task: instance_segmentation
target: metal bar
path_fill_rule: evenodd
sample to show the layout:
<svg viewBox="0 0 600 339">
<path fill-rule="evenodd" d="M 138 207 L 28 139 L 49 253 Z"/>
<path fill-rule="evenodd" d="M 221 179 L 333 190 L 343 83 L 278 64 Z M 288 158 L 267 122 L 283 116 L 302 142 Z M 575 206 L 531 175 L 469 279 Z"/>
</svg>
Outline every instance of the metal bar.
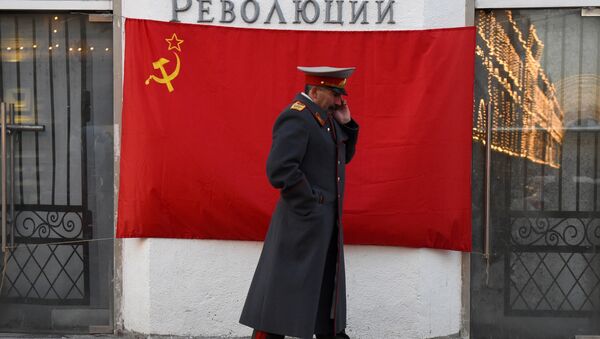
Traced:
<svg viewBox="0 0 600 339">
<path fill-rule="evenodd" d="M 92 124 L 92 109 L 91 107 L 93 86 L 90 84 L 94 83 L 92 68 L 93 70 L 93 59 L 89 53 L 82 53 L 79 66 L 81 71 L 81 92 L 80 96 L 82 100 L 80 126 L 80 143 L 81 171 L 80 175 L 81 189 L 81 201 L 84 211 L 88 211 L 89 200 L 88 191 L 88 147 L 87 138 L 88 124 Z M 80 20 L 80 41 L 85 50 L 89 50 L 88 41 L 88 30 L 90 25 L 81 15 Z M 92 214 L 86 214 L 84 217 L 84 235 L 88 238 L 93 238 L 90 216 Z M 86 219 L 89 223 L 85 223 Z"/>
<path fill-rule="evenodd" d="M 532 245 L 511 245 L 511 251 L 515 252 L 530 253 L 563 253 L 567 254 L 578 253 L 595 254 L 600 252 L 600 245 L 591 245 L 587 246 L 573 245 L 538 245 L 540 246 Z"/>
<path fill-rule="evenodd" d="M 559 164 L 560 162 L 558 177 L 558 210 L 562 212 L 563 206 L 563 174 L 564 162 L 563 164 L 565 146 L 564 146 L 567 140 L 567 135 L 565 134 L 561 143 L 560 144 L 560 155 Z M 566 40 L 565 36 L 567 31 L 566 19 L 566 15 L 562 15 L 562 27 L 558 27 L 558 31 L 562 32 L 560 46 L 561 44 L 560 65 L 560 79 L 565 79 L 566 77 L 565 63 L 566 55 Z M 561 86 L 559 94 L 559 102 L 564 102 L 565 96 L 565 86 Z"/>
<path fill-rule="evenodd" d="M 551 146 L 552 142 L 551 130 L 545 130 L 543 133 L 544 137 L 543 158 L 544 162 L 550 163 L 549 158 L 551 158 L 553 154 L 548 155 L 548 147 Z M 545 198 L 546 191 L 545 184 L 546 166 L 542 164 L 541 167 L 541 177 L 540 194 L 541 210 L 543 211 L 546 209 Z M 549 17 L 547 11 L 544 17 L 544 36 L 542 41 L 547 41 L 548 37 Z M 543 57 L 543 69 L 548 69 L 548 57 Z M 548 169 L 551 171 L 551 168 Z"/>
<path fill-rule="evenodd" d="M 2 237 L 2 252 L 6 253 L 7 248 L 6 243 L 6 188 L 6 119 L 6 104 L 1 102 L 0 107 L 0 113 L 1 153 L 1 215 Z"/>
<path fill-rule="evenodd" d="M 113 0 L 114 9 L 113 13 L 115 16 L 112 29 L 113 29 L 112 42 L 113 50 L 113 121 L 114 125 L 113 132 L 113 179 L 114 190 L 113 199 L 114 206 L 118 206 L 118 193 L 120 169 L 120 144 L 119 140 L 122 112 L 120 103 L 122 102 L 123 93 L 122 84 L 123 45 L 121 34 L 123 21 L 122 14 L 122 8 L 124 0 Z M 114 291 L 112 298 L 109 298 L 110 309 L 112 316 L 109 323 L 112 328 L 116 329 L 121 327 L 122 312 L 124 303 L 123 296 L 123 279 L 111 279 L 109 289 Z M 119 277 L 123 276 L 123 248 L 121 239 L 115 239 L 113 243 L 113 254 L 110 274 L 115 277 Z M 470 274 L 466 274 L 466 277 L 462 285 L 466 290 L 466 294 L 470 295 L 470 288 L 468 287 Z M 468 307 L 469 302 L 463 304 L 463 311 L 470 315 Z M 463 259 L 463 263 L 468 270 L 470 263 Z M 116 228 L 113 224 L 111 235 L 115 235 Z M 468 331 L 465 331 L 466 336 L 468 337 Z M 465 324 L 467 329 L 470 327 Z"/>
<path fill-rule="evenodd" d="M 4 79 L 4 70 L 8 65 L 4 61 L 5 56 L 7 56 L 7 55 L 3 53 L 0 57 L 0 79 Z M 4 80 L 0 81 L 0 99 L 3 103 L 5 97 L 4 95 L 5 91 Z M 0 28 L 0 41 L 5 42 L 3 41 L 7 41 L 7 36 L 3 37 L 3 33 L 1 27 Z M 5 8 L 1 7 L 0 8 L 4 9 Z M 4 20 L 4 16 L 2 19 Z"/>
<path fill-rule="evenodd" d="M 70 245 L 82 245 L 89 241 L 89 239 L 84 239 L 83 237 L 73 238 L 36 238 L 20 237 L 15 238 L 19 246 L 30 245 L 49 245 L 47 244 L 63 246 Z M 108 241 L 113 239 L 109 239 Z"/>
<path fill-rule="evenodd" d="M 578 318 L 591 317 L 597 314 L 597 311 L 577 311 L 547 310 L 519 310 L 507 309 L 504 314 L 507 316 L 526 317 L 538 318 L 547 317 L 574 318 Z"/>
<path fill-rule="evenodd" d="M 14 149 L 15 133 L 10 133 L 9 129 L 10 137 L 9 141 L 10 145 L 10 181 L 9 192 L 8 197 L 10 205 L 9 214 L 10 218 L 6 221 L 10 224 L 10 231 L 11 235 L 10 240 L 10 244 L 11 248 L 14 248 L 14 224 L 15 226 L 14 217 L 15 216 L 14 209 L 14 204 L 15 186 L 14 182 L 15 174 L 15 153 Z M 10 122 L 14 124 L 15 118 L 15 104 L 9 104 L 9 108 Z M 22 187 L 22 181 L 20 181 L 20 182 Z"/>
<path fill-rule="evenodd" d="M 82 205 L 73 205 L 69 206 L 65 205 L 51 205 L 43 204 L 39 205 L 33 204 L 19 204 L 15 206 L 21 211 L 27 211 L 50 212 L 74 212 L 83 213 L 87 211 Z"/>
<path fill-rule="evenodd" d="M 585 126 L 563 126 L 562 131 L 567 132 L 575 132 L 579 131 L 586 132 L 595 132 L 600 131 L 600 127 L 590 126 L 591 127 Z M 521 127 L 497 127 L 492 129 L 492 131 L 504 132 L 517 131 L 521 131 L 526 129 Z M 548 131 L 548 129 L 540 127 L 532 126 L 534 127 L 527 128 L 528 131 Z"/>
<path fill-rule="evenodd" d="M 598 178 L 598 133 L 594 133 L 594 182 L 597 182 Z M 598 210 L 597 205 L 598 207 L 598 185 L 594 185 L 594 206 L 592 209 L 594 212 Z"/>
<path fill-rule="evenodd" d="M 7 129 L 11 131 L 34 131 L 38 132 L 45 131 L 45 125 L 35 125 L 15 124 L 7 124 Z"/>
<path fill-rule="evenodd" d="M 523 162 L 522 160 L 522 172 L 523 170 L 522 177 L 523 188 L 522 193 L 522 210 L 528 210 L 527 199 L 530 192 L 528 192 L 528 161 L 524 160 Z M 529 149 L 527 149 L 527 153 L 529 156 Z"/>
<path fill-rule="evenodd" d="M 598 178 L 598 153 L 599 147 L 598 139 L 599 133 L 594 133 L 594 183 Z M 594 189 L 593 210 L 597 212 L 598 198 L 598 185 L 593 185 Z M 596 102 L 600 103 L 600 77 L 596 77 L 596 92 L 595 96 Z M 598 34 L 598 38 L 596 44 L 596 55 L 600 55 L 600 34 Z M 600 73 L 600 58 L 596 58 L 596 69 L 597 73 Z"/>
<path fill-rule="evenodd" d="M 545 179 L 546 171 L 545 173 L 546 165 L 541 163 L 539 166 L 541 174 L 541 180 L 540 184 L 538 188 L 540 193 L 539 198 L 541 211 L 545 211 Z M 543 139 L 542 158 L 544 162 L 548 162 L 548 146 L 550 142 L 550 134 L 546 131 L 542 131 Z"/>
<path fill-rule="evenodd" d="M 23 176 L 23 163 L 22 140 L 21 136 L 17 136 L 18 140 L 18 145 L 17 145 L 19 154 L 18 161 L 18 178 L 19 180 L 18 185 L 13 184 L 15 171 L 14 168 L 16 166 L 14 160 L 15 159 L 14 152 L 15 147 L 14 144 L 14 137 L 11 136 L 11 144 L 10 148 L 11 156 L 10 154 L 11 160 L 10 168 L 11 174 L 11 182 L 10 186 L 11 192 L 10 196 L 11 204 L 11 211 L 14 206 L 13 200 L 15 195 L 12 191 L 18 186 L 19 193 L 18 195 L 21 203 L 24 203 Z M 16 72 L 17 88 L 21 89 L 21 56 L 20 49 L 14 49 L 17 56 L 16 65 Z M 15 125 L 15 115 L 17 115 L 19 123 L 22 119 L 21 109 L 16 113 L 15 104 L 11 103 L 9 108 L 10 116 L 10 123 Z M 14 35 L 17 46 L 20 46 L 19 25 L 19 15 L 14 15 L 14 25 L 15 33 Z M 21 91 L 17 91 L 17 102 L 22 102 L 22 95 Z M 8 221 L 12 223 L 12 218 Z"/>
<path fill-rule="evenodd" d="M 577 132 L 576 135 L 576 162 L 575 160 L 576 173 L 575 178 L 580 178 L 581 166 L 581 133 Z M 580 199 L 581 201 L 580 193 L 581 189 L 580 184 L 580 180 L 575 180 L 575 210 L 580 212 Z M 580 123 L 580 121 L 577 122 Z"/>
<path fill-rule="evenodd" d="M 520 253 L 509 252 L 507 251 L 504 255 L 504 285 L 505 289 L 504 298 L 504 315 L 507 311 L 512 309 L 511 301 L 512 299 L 512 294 L 513 288 L 519 294 L 519 291 L 515 284 L 514 288 L 511 284 L 512 281 L 511 276 L 511 272 L 514 265 L 515 264 L 511 264 L 511 260 L 513 255 L 518 256 Z"/>
<path fill-rule="evenodd" d="M 51 132 L 51 151 L 52 167 L 51 186 L 52 190 L 51 197 L 51 204 L 55 204 L 56 188 L 56 137 L 55 114 L 55 104 L 54 81 L 54 73 L 53 50 L 48 50 L 48 73 L 50 82 L 49 87 L 49 95 L 50 99 L 49 106 L 50 110 Z M 51 47 L 53 44 L 53 38 L 52 31 L 53 33 L 52 21 L 48 19 L 48 41 Z"/>
<path fill-rule="evenodd" d="M 81 145 L 80 149 L 81 159 L 81 203 L 84 210 L 82 222 L 82 229 L 84 238 L 89 239 L 93 239 L 94 235 L 92 226 L 91 213 L 88 212 L 88 174 L 87 170 L 88 166 L 87 151 L 87 130 L 86 126 L 91 122 L 91 95 L 92 91 L 88 86 L 93 83 L 93 71 L 88 78 L 88 65 L 93 69 L 93 58 L 87 53 L 82 53 L 82 57 L 80 61 L 81 77 L 81 88 L 82 94 L 81 98 L 84 99 L 85 106 L 82 105 L 81 112 L 81 130 L 80 135 Z M 90 256 L 88 243 L 84 243 L 83 247 L 84 283 L 85 299 L 89 304 L 90 298 Z M 83 47 L 88 50 L 88 29 L 90 24 L 80 17 L 80 40 Z"/>
<path fill-rule="evenodd" d="M 35 141 L 35 164 L 36 186 L 36 190 L 37 204 L 40 204 L 40 164 L 39 137 L 37 133 L 34 135 Z M 39 120 L 38 103 L 38 86 L 33 86 L 33 99 L 32 103 L 34 116 L 34 124 L 37 125 Z M 37 75 L 37 50 L 32 51 L 33 73 L 33 84 L 38 84 Z M 36 19 L 32 16 L 32 40 L 33 44 L 37 45 L 36 28 Z"/>
<path fill-rule="evenodd" d="M 485 236 L 484 249 L 484 257 L 486 260 L 486 285 L 488 285 L 489 279 L 490 255 L 490 214 L 491 206 L 490 202 L 491 192 L 491 153 L 492 131 L 491 127 L 492 123 L 492 108 L 491 97 L 487 105 L 486 128 L 486 157 L 485 180 L 485 208 L 484 231 Z"/>
<path fill-rule="evenodd" d="M 535 211 L 531 210 L 527 211 L 518 211 L 512 210 L 507 212 L 510 217 L 533 218 L 573 218 L 582 219 L 589 218 L 591 219 L 596 218 L 600 218 L 600 212 L 596 211 L 545 211 L 541 214 L 540 211 Z"/>
<path fill-rule="evenodd" d="M 67 105 L 66 109 L 67 121 L 66 131 L 67 135 L 66 160 L 66 204 L 70 206 L 70 202 L 71 170 L 71 156 L 70 152 L 71 140 L 71 91 L 70 58 L 70 54 L 68 49 L 69 43 L 69 20 L 64 20 L 65 43 L 64 43 L 66 78 L 66 99 Z"/>
<path fill-rule="evenodd" d="M 579 53 L 578 68 L 579 74 L 583 74 L 583 43 L 584 37 L 583 20 L 579 17 Z M 582 110 L 582 82 L 578 80 L 577 109 L 577 126 L 581 126 Z M 578 178 L 580 177 L 581 171 L 581 142 L 582 136 L 578 131 L 577 136 L 576 176 Z M 576 210 L 579 211 L 581 207 L 580 201 L 581 185 L 578 179 L 576 182 Z"/>
</svg>

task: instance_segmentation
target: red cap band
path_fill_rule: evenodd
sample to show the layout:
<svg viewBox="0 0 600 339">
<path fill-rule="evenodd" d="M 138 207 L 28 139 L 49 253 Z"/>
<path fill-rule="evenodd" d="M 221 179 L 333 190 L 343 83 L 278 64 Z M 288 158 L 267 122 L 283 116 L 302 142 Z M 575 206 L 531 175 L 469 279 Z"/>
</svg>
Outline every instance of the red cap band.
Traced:
<svg viewBox="0 0 600 339">
<path fill-rule="evenodd" d="M 307 73 L 305 81 L 307 85 L 320 86 L 325 86 L 339 88 L 343 89 L 346 84 L 346 78 L 338 78 L 328 77 L 309 75 Z"/>
</svg>

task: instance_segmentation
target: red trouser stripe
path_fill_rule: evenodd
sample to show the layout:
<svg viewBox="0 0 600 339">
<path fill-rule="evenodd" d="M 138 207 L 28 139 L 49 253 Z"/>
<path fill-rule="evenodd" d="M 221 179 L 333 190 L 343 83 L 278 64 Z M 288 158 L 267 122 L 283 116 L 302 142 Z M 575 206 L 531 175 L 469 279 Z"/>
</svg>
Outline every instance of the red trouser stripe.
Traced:
<svg viewBox="0 0 600 339">
<path fill-rule="evenodd" d="M 256 334 L 254 338 L 257 339 L 267 339 L 267 333 L 262 331 L 256 331 Z"/>
</svg>

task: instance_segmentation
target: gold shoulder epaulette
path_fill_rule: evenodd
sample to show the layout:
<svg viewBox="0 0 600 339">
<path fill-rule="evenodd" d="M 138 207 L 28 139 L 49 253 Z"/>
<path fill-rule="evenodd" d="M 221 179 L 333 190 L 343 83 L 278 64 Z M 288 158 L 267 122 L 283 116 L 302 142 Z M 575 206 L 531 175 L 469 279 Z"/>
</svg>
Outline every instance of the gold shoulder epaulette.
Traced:
<svg viewBox="0 0 600 339">
<path fill-rule="evenodd" d="M 295 101 L 291 107 L 292 111 L 293 110 L 301 111 L 305 109 L 306 105 L 299 101 Z"/>
</svg>

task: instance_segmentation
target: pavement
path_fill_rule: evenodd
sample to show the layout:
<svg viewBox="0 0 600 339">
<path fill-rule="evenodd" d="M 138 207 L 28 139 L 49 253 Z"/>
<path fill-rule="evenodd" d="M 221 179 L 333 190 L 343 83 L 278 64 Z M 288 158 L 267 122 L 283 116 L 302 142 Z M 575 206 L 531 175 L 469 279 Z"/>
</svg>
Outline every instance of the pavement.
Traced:
<svg viewBox="0 0 600 339">
<path fill-rule="evenodd" d="M 118 339 L 116 338 L 123 339 L 250 339 L 250 337 L 200 337 L 188 336 L 146 335 L 134 333 L 130 333 L 119 335 L 109 335 L 105 334 L 99 335 L 75 335 L 53 334 L 32 334 L 22 333 L 24 334 L 16 333 L 0 333 L 0 338 L 5 339 Z"/>
</svg>

